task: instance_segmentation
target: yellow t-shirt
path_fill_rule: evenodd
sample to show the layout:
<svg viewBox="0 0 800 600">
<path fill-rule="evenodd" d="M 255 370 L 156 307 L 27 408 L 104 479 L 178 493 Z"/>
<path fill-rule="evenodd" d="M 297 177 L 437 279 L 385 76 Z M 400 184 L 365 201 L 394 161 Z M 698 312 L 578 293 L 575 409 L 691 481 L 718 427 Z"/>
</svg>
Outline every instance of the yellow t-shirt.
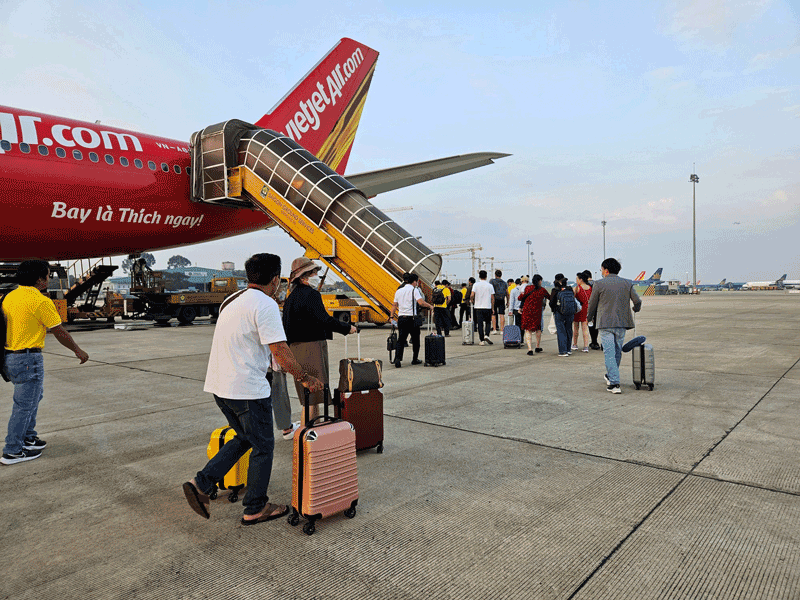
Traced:
<svg viewBox="0 0 800 600">
<path fill-rule="evenodd" d="M 435 287 L 441 290 L 444 296 L 444 303 L 440 304 L 436 304 L 433 306 L 440 308 L 446 308 L 450 299 L 451 293 L 449 289 L 441 285 Z"/>
<path fill-rule="evenodd" d="M 19 350 L 29 348 L 43 348 L 47 329 L 60 325 L 62 321 L 52 300 L 41 293 L 37 288 L 30 286 L 21 286 L 9 293 L 2 302 L 2 308 L 6 321 L 6 335 L 5 346 L 7 350 Z"/>
</svg>

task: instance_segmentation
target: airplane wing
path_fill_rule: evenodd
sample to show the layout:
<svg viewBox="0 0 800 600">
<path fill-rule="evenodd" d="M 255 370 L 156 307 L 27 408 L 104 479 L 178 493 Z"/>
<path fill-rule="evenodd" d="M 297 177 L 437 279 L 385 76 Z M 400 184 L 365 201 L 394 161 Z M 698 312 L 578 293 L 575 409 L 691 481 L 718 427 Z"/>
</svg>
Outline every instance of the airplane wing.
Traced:
<svg viewBox="0 0 800 600">
<path fill-rule="evenodd" d="M 483 152 L 454 156 L 385 169 L 343 176 L 369 198 L 381 193 L 428 181 L 483 166 L 493 164 L 494 160 L 505 157 L 511 154 L 491 152 Z"/>
</svg>

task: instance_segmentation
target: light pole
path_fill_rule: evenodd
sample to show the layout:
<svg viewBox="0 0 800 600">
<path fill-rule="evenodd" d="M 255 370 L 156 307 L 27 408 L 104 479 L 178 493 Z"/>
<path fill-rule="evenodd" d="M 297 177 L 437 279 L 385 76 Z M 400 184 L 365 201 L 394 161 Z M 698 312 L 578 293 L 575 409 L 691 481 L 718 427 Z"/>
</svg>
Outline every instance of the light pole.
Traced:
<svg viewBox="0 0 800 600">
<path fill-rule="evenodd" d="M 690 175 L 690 181 L 693 185 L 693 277 L 691 283 L 691 289 L 693 294 L 696 290 L 695 287 L 697 282 L 696 263 L 696 200 L 695 189 L 696 185 L 699 181 L 699 177 L 694 173 Z M 694 162 L 693 164 L 693 171 L 694 169 Z"/>
<path fill-rule="evenodd" d="M 606 258 L 606 227 L 607 221 L 606 223 L 605 217 L 601 223 L 603 227 L 603 260 L 607 259 Z"/>
<path fill-rule="evenodd" d="M 532 242 L 531 240 L 527 240 L 526 245 L 527 243 L 528 250 L 527 255 L 528 253 L 527 259 L 528 257 L 528 268 L 527 273 L 530 278 L 531 276 L 531 246 Z"/>
</svg>

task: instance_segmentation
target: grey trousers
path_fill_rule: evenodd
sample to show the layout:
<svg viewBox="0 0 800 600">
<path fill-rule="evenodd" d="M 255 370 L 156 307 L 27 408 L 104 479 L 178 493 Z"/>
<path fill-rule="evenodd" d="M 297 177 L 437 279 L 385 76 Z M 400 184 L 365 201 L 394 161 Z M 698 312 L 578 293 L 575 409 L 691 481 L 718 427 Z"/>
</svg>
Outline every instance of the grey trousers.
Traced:
<svg viewBox="0 0 800 600">
<path fill-rule="evenodd" d="M 275 425 L 276 429 L 285 430 L 291 428 L 292 424 L 291 417 L 291 406 L 287 387 L 286 374 L 282 371 L 274 371 L 268 370 L 272 375 L 271 394 Z"/>
</svg>

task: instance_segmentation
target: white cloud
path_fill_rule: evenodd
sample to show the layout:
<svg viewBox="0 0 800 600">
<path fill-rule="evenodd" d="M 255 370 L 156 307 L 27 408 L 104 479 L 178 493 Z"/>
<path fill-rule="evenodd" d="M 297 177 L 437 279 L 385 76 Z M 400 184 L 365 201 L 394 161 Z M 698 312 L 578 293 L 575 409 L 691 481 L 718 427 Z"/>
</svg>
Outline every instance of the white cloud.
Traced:
<svg viewBox="0 0 800 600">
<path fill-rule="evenodd" d="M 736 30 L 757 20 L 762 16 L 772 0 L 678 0 L 669 7 L 668 24 L 665 28 L 666 34 L 689 46 L 713 51 L 721 54 L 733 45 L 733 40 Z"/>
</svg>

